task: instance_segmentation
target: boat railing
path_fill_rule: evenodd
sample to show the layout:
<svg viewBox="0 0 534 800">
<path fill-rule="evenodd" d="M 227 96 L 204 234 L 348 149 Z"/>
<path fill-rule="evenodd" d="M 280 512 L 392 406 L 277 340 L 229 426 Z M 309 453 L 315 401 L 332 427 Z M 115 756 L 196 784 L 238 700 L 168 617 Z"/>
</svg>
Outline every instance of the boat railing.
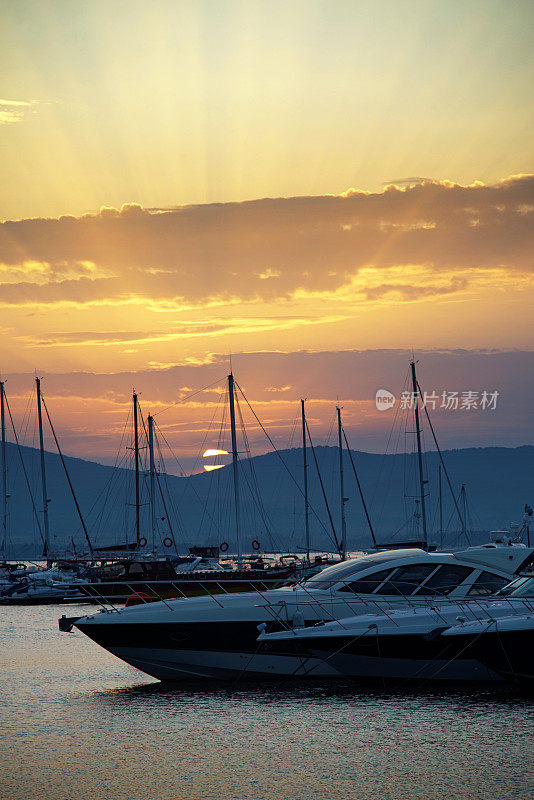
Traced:
<svg viewBox="0 0 534 800">
<path fill-rule="evenodd" d="M 455 606 L 471 620 L 491 618 L 490 608 L 482 603 L 489 599 L 497 600 L 514 610 L 514 598 L 506 596 L 459 597 L 445 594 L 436 596 L 415 596 L 402 593 L 395 597 L 366 595 L 353 592 L 342 598 L 339 592 L 317 591 L 311 592 L 304 581 L 295 581 L 291 587 L 300 594 L 293 602 L 281 595 L 279 599 L 264 594 L 270 590 L 281 586 L 279 581 L 266 579 L 258 580 L 248 579 L 246 591 L 257 594 L 259 602 L 255 605 L 265 608 L 275 622 L 293 627 L 296 610 L 300 609 L 304 612 L 311 607 L 318 612 L 317 621 L 338 621 L 343 628 L 343 619 L 364 614 L 378 614 L 388 617 L 394 625 L 398 625 L 393 612 L 403 609 L 432 609 L 438 618 L 451 606 Z M 120 582 L 121 595 L 113 594 L 111 586 L 116 593 L 118 582 L 113 580 L 94 583 L 71 585 L 82 594 L 83 602 L 92 602 L 106 611 L 118 611 L 122 605 L 147 604 L 161 601 L 172 613 L 176 608 L 174 601 L 191 597 L 188 588 L 194 589 L 194 596 L 208 597 L 221 608 L 225 606 L 224 596 L 235 594 L 219 578 L 182 578 L 178 580 L 137 580 Z M 522 604 L 534 612 L 534 598 L 521 598 Z M 451 624 L 445 618 L 441 617 L 444 623 Z"/>
<path fill-rule="evenodd" d="M 234 594 L 235 590 L 229 591 L 223 579 L 209 578 L 204 579 L 180 577 L 179 579 L 149 580 L 136 578 L 131 581 L 110 580 L 84 584 L 62 584 L 67 589 L 75 589 L 81 594 L 80 601 L 94 603 L 107 610 L 118 610 L 117 605 L 149 604 L 157 601 L 162 602 L 171 610 L 173 609 L 169 602 L 194 596 L 208 596 L 219 606 L 224 606 L 217 597 L 221 595 Z M 280 579 L 247 579 L 241 582 L 247 587 L 239 591 L 254 591 L 261 593 L 280 586 Z M 187 592 L 187 588 L 194 590 L 193 594 Z"/>
</svg>

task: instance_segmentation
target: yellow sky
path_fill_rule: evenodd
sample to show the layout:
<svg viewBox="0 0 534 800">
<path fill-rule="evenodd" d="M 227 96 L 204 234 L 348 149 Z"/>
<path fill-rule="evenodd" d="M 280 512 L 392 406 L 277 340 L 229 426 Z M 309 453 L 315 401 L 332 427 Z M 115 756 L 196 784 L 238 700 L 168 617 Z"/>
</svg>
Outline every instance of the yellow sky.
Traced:
<svg viewBox="0 0 534 800">
<path fill-rule="evenodd" d="M 226 353 L 283 353 L 389 349 L 532 349 L 534 166 L 531 38 L 534 3 L 500 1 L 360 0 L 180 0 L 21 1 L 3 4 L 0 37 L 0 170 L 0 321 L 2 374 L 65 374 L 80 373 L 153 375 L 152 386 L 175 365 L 210 364 Z M 123 413 L 131 387 L 119 382 L 101 395 L 83 388 L 112 413 Z M 71 385 L 62 411 L 66 419 L 89 411 Z M 328 387 L 313 388 L 316 401 L 337 397 L 335 376 Z M 258 397 L 267 391 L 259 369 L 250 385 Z M 285 417 L 303 389 L 287 378 L 292 393 Z M 280 410 L 282 402 L 267 393 L 262 402 Z M 86 417 L 76 428 L 86 433 L 92 429 Z"/>
<path fill-rule="evenodd" d="M 532 2 L 525 1 L 337 0 L 179 0 L 96 0 L 74 3 L 69 0 L 3 2 L 0 38 L 0 118 L 2 189 L 0 217 L 54 216 L 137 202 L 148 207 L 277 196 L 340 193 L 350 186 L 375 190 L 392 180 L 416 176 L 470 183 L 477 178 L 487 183 L 532 167 Z"/>
</svg>

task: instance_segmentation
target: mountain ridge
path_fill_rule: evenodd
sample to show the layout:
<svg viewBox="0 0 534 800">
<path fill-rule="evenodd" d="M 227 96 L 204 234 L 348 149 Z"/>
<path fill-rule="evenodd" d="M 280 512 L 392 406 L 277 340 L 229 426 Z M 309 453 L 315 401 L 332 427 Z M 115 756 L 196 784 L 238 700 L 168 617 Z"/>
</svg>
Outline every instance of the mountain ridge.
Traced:
<svg viewBox="0 0 534 800">
<path fill-rule="evenodd" d="M 486 536 L 489 530 L 506 528 L 511 521 L 520 521 L 525 503 L 534 504 L 534 445 L 521 445 L 514 447 L 473 447 L 442 452 L 456 495 L 462 483 L 466 483 L 468 518 L 473 540 Z M 252 540 L 257 539 L 265 549 L 295 550 L 304 548 L 304 503 L 302 493 L 302 451 L 295 448 L 239 460 L 242 493 L 241 538 L 243 550 L 250 550 Z M 170 536 L 181 553 L 194 544 L 219 544 L 226 540 L 235 549 L 235 528 L 231 469 L 223 469 L 184 477 L 161 473 L 157 502 L 157 543 Z M 72 456 L 64 457 L 91 539 L 96 546 L 135 541 L 134 471 Z M 422 537 L 413 516 L 418 492 L 414 454 L 381 454 L 352 450 L 378 541 Z M 15 444 L 7 443 L 10 549 L 13 557 L 36 557 L 42 547 Z M 84 548 L 83 534 L 57 453 L 45 452 L 52 549 Z M 348 548 L 369 547 L 371 539 L 354 479 L 351 462 L 345 452 L 344 465 Z M 312 549 L 334 549 L 335 543 L 311 454 L 308 466 Z M 316 446 L 315 450 L 337 535 L 340 528 L 339 455 L 336 447 Z M 430 539 L 439 539 L 437 508 L 438 453 L 428 450 L 424 457 L 430 495 L 427 502 Z M 460 524 L 443 477 L 444 544 L 457 543 Z M 38 449 L 21 447 L 37 509 L 42 510 Z M 150 540 L 147 472 L 141 471 L 141 534 Z M 262 493 L 250 491 L 258 484 Z"/>
</svg>

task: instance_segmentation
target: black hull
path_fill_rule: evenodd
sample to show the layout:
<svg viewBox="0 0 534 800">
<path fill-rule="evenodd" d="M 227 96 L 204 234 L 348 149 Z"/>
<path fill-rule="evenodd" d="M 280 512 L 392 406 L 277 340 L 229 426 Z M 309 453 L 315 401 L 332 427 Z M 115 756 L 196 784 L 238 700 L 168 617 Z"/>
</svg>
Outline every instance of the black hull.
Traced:
<svg viewBox="0 0 534 800">
<path fill-rule="evenodd" d="M 258 630 L 256 622 L 193 623 L 151 623 L 135 625 L 131 624 L 105 624 L 85 623 L 75 622 L 77 628 L 98 644 L 107 649 L 126 648 L 142 648 L 148 651 L 160 649 L 173 650 L 193 650 L 211 652 L 247 652 L 254 653 L 258 647 Z"/>
<path fill-rule="evenodd" d="M 534 682 L 534 630 L 497 631 L 491 631 L 482 634 L 478 637 L 468 636 L 458 636 L 453 638 L 460 640 L 458 646 L 468 647 L 473 656 L 483 663 L 490 669 L 501 675 L 504 679 L 519 682 Z"/>
<path fill-rule="evenodd" d="M 494 639 L 480 641 L 482 637 L 442 637 L 439 630 L 430 635 L 412 635 L 348 637 L 300 639 L 258 642 L 257 622 L 117 624 L 98 624 L 80 621 L 74 624 L 91 639 L 120 658 L 161 680 L 173 681 L 214 678 L 224 680 L 293 677 L 297 678 L 348 677 L 365 680 L 409 681 L 508 681 L 532 674 L 532 649 L 510 660 L 511 651 L 517 647 L 517 640 L 509 642 L 503 660 L 496 656 Z M 509 659 L 513 665 L 512 671 L 505 669 Z M 527 643 L 523 637 L 521 646 L 526 648 Z M 274 633 L 274 623 L 268 629 Z"/>
</svg>

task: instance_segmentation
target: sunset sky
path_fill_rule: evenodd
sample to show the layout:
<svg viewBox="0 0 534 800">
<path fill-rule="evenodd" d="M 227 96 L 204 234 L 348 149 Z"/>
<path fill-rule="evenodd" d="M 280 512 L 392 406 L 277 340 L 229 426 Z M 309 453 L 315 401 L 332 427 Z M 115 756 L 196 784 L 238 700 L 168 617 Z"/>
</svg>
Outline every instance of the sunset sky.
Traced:
<svg viewBox="0 0 534 800">
<path fill-rule="evenodd" d="M 432 390 L 500 390 L 498 411 L 438 414 L 445 446 L 533 443 L 534 368 L 534 236 L 533 3 L 517 1 L 343 0 L 257 1 L 20 0 L 1 3 L 0 50 L 0 293 L 1 369 L 17 420 L 22 420 L 36 369 L 69 453 L 112 462 L 134 384 L 145 409 L 153 410 L 189 469 L 215 409 L 216 395 L 207 391 L 162 413 L 162 409 L 207 384 L 222 385 L 231 351 L 236 377 L 281 446 L 288 443 L 300 396 L 307 396 L 318 441 L 326 441 L 336 400 L 343 404 L 354 448 L 382 451 L 392 419 L 375 409 L 374 392 L 382 386 L 400 395 L 412 350 L 419 357 L 421 381 Z"/>
</svg>

